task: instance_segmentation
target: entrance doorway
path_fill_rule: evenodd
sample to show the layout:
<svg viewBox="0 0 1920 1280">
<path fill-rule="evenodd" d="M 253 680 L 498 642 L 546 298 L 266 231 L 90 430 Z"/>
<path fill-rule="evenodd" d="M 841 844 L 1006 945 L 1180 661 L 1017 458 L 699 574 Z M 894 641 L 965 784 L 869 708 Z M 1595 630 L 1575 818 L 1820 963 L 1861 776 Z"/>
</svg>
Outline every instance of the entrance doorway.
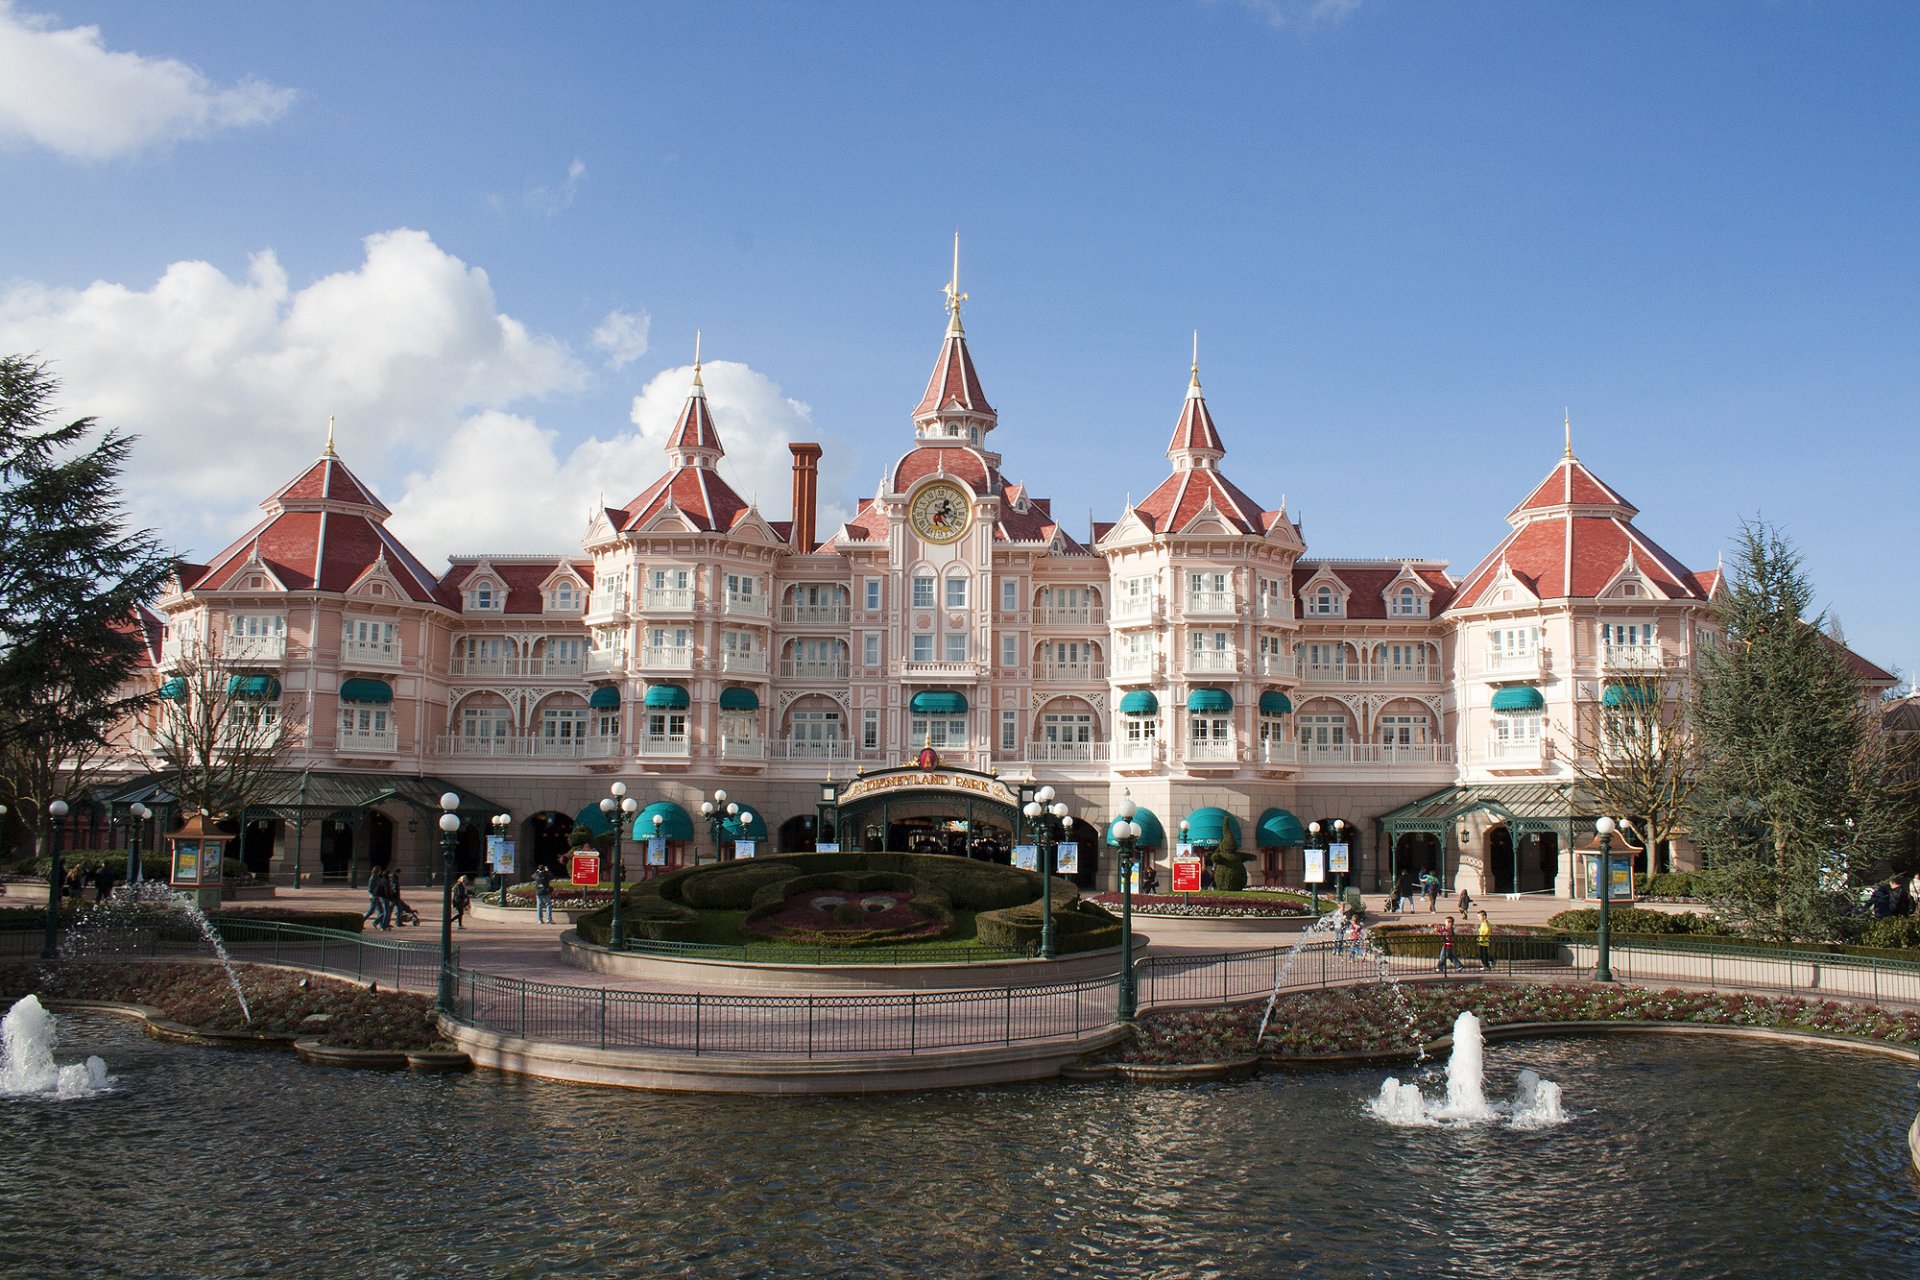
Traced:
<svg viewBox="0 0 1920 1280">
<path fill-rule="evenodd" d="M 522 873 L 530 876 L 534 868 L 544 864 L 557 873 L 565 867 L 568 850 L 567 837 L 573 826 L 573 817 L 559 811 L 541 811 L 530 816 L 522 829 L 527 848 L 518 859 Z"/>
<path fill-rule="evenodd" d="M 1509 827 L 1502 825 L 1488 830 L 1485 841 L 1488 881 L 1492 892 L 1504 894 L 1519 892 L 1520 869 L 1516 857 L 1515 841 Z"/>
<path fill-rule="evenodd" d="M 1444 880 L 1439 839 L 1433 833 L 1409 832 L 1401 835 L 1395 843 L 1393 873 L 1396 884 L 1402 875 L 1416 881 L 1423 874 L 1429 871 Z"/>
</svg>

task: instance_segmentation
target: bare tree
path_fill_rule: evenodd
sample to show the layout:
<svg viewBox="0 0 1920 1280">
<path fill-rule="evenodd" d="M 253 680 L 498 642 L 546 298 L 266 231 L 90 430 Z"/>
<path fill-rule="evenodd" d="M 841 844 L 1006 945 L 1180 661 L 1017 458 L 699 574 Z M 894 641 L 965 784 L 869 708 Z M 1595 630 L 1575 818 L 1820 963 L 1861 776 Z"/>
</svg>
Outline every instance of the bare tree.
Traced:
<svg viewBox="0 0 1920 1280">
<path fill-rule="evenodd" d="M 215 818 L 238 814 L 266 791 L 269 777 L 283 767 L 299 743 L 299 729 L 281 716 L 279 681 L 273 676 L 250 666 L 245 651 L 217 653 L 210 641 L 194 637 L 184 642 L 159 695 L 153 768 L 164 776 L 184 815 L 204 813 Z"/>
<path fill-rule="evenodd" d="M 1689 723 L 1688 702 L 1674 677 L 1657 669 L 1618 674 L 1607 682 L 1586 734 L 1577 738 L 1590 748 L 1576 753 L 1575 771 L 1588 798 L 1608 815 L 1629 820 L 1647 848 L 1649 873 L 1671 870 L 1671 840 L 1685 824 L 1689 803 L 1699 779 L 1699 758 Z M 1663 861 L 1660 852 L 1663 846 L 1669 851 Z"/>
</svg>

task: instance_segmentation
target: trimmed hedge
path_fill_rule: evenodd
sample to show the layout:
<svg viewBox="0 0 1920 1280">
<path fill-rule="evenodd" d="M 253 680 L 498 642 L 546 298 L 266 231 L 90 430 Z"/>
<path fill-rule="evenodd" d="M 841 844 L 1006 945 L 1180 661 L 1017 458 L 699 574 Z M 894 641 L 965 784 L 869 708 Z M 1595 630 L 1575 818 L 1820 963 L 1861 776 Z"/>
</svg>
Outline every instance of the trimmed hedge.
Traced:
<svg viewBox="0 0 1920 1280">
<path fill-rule="evenodd" d="M 1730 930 L 1714 917 L 1691 912 L 1677 913 L 1623 907 L 1610 909 L 1610 932 L 1663 935 L 1726 936 Z M 1550 917 L 1546 924 L 1551 928 L 1580 933 L 1592 933 L 1599 928 L 1600 909 L 1596 907 L 1565 911 Z"/>
<path fill-rule="evenodd" d="M 1120 945 L 1120 921 L 1096 903 L 1076 901 L 1064 907 L 1056 900 L 1054 914 L 1054 941 L 1056 953 L 1063 954 L 1103 949 Z M 1009 951 L 1034 951 L 1039 947 L 1041 931 L 1040 903 L 1034 902 L 1022 907 L 980 914 L 976 920 L 976 936 L 983 945 Z"/>
<path fill-rule="evenodd" d="M 83 866 L 89 874 L 104 861 L 114 868 L 117 880 L 124 876 L 127 863 L 127 849 L 114 850 L 75 850 L 63 852 L 62 858 L 63 872 L 77 865 Z M 142 853 L 140 862 L 143 879 L 166 881 L 171 873 L 171 857 L 164 851 L 156 852 L 148 850 Z M 51 857 L 36 858 L 29 857 L 13 864 L 9 869 L 13 874 L 39 880 L 44 885 L 50 869 Z"/>
<path fill-rule="evenodd" d="M 236 920 L 248 923 L 278 923 L 358 933 L 362 931 L 364 923 L 363 912 L 348 911 L 301 910 L 296 907 L 275 907 L 222 910 L 215 915 L 216 921 Z"/>
<path fill-rule="evenodd" d="M 1369 929 L 1367 935 L 1383 954 L 1402 957 L 1439 959 L 1440 945 L 1438 934 L 1428 925 L 1382 925 Z M 1520 960 L 1537 959 L 1541 956 L 1544 944 L 1557 936 L 1554 931 L 1534 926 L 1499 926 L 1491 939 L 1493 956 L 1498 960 Z M 1476 924 L 1456 928 L 1455 955 L 1465 962 L 1477 958 Z"/>
<path fill-rule="evenodd" d="M 1690 899 L 1703 897 L 1704 877 L 1692 872 L 1670 872 L 1651 875 L 1640 873 L 1633 876 L 1636 896 L 1644 897 Z"/>
<path fill-rule="evenodd" d="M 1870 921 L 1861 932 L 1860 943 L 1863 947 L 1887 950 L 1900 950 L 1920 947 L 1920 918 L 1909 916 L 1896 916 Z"/>
</svg>

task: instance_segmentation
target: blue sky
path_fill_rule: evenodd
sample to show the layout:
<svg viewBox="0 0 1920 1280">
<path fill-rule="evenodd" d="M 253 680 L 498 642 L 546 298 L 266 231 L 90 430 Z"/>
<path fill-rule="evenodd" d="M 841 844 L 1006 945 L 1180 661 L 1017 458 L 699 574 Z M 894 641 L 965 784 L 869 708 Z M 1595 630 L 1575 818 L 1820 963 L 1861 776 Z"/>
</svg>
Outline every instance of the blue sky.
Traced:
<svg viewBox="0 0 1920 1280">
<path fill-rule="evenodd" d="M 1920 363 L 1920 7 L 1908 4 L 1055 3 L 992 5 L 287 5 L 0 0 L 0 349 L 38 351 L 64 374 L 72 406 L 141 433 L 134 508 L 189 554 L 207 554 L 244 529 L 254 503 L 316 454 L 334 412 L 341 452 L 396 510 L 394 526 L 424 554 L 567 548 L 596 497 L 622 502 L 660 471 L 659 438 L 683 395 L 697 327 L 734 482 L 783 519 L 788 439 L 825 443 L 824 499 L 845 514 L 910 440 L 909 420 L 939 343 L 950 236 L 960 229 L 968 329 L 1011 476 L 1048 495 L 1075 532 L 1158 482 L 1197 327 L 1203 378 L 1235 481 L 1270 506 L 1285 497 L 1315 554 L 1446 557 L 1462 573 L 1503 536 L 1502 516 L 1555 461 L 1570 408 L 1577 454 L 1642 509 L 1642 528 L 1691 566 L 1710 567 L 1744 517 L 1765 516 L 1793 536 L 1853 645 L 1885 664 L 1920 663 L 1912 571 Z"/>
</svg>

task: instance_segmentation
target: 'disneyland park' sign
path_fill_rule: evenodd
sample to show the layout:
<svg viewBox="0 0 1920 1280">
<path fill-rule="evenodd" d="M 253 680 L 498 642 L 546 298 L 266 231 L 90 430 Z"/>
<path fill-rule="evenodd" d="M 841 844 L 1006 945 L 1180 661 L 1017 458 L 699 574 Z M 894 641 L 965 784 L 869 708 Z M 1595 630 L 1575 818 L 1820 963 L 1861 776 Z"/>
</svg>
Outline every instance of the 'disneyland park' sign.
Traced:
<svg viewBox="0 0 1920 1280">
<path fill-rule="evenodd" d="M 866 775 L 849 784 L 839 793 L 838 802 L 844 805 L 886 792 L 913 790 L 941 790 L 973 796 L 1009 806 L 1017 806 L 1017 794 L 1005 783 L 998 779 L 955 770 L 926 770 L 911 768 Z"/>
</svg>

